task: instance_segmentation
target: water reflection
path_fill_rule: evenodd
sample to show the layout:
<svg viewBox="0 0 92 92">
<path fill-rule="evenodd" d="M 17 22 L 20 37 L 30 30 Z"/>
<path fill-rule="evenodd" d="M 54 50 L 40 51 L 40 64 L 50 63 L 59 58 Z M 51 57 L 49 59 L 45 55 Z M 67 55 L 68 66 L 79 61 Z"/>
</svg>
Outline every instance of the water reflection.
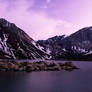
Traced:
<svg viewBox="0 0 92 92">
<path fill-rule="evenodd" d="M 53 72 L 54 71 L 48 72 L 34 72 L 28 73 L 22 72 L 18 73 L 20 72 L 13 73 L 13 72 L 4 73 L 0 73 L 0 92 L 92 92 L 92 86 L 91 88 L 92 84 L 92 62 L 74 62 L 74 64 L 75 64 L 79 67 L 81 68 L 79 70 L 71 71 L 73 72 L 63 71 L 65 70 L 61 71 L 57 71 Z"/>
</svg>

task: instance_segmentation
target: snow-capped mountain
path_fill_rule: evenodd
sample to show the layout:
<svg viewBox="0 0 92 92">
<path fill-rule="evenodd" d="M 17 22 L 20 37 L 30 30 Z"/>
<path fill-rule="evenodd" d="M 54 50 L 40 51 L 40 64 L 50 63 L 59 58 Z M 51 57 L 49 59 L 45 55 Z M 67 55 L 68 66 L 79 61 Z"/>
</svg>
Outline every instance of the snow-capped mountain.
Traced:
<svg viewBox="0 0 92 92">
<path fill-rule="evenodd" d="M 30 37 L 22 30 L 15 25 L 16 24 L 11 23 L 4 19 L 0 19 L 0 59 L 4 58 L 5 59 L 37 59 L 42 59 L 47 58 L 48 55 L 50 55 L 50 58 L 53 59 L 66 59 L 83 60 L 92 60 L 92 27 L 88 27 L 81 29 L 78 31 L 74 33 L 69 36 L 61 35 L 63 36 L 57 36 L 50 38 L 46 40 L 40 40 L 36 42 Z"/>
<path fill-rule="evenodd" d="M 43 46 L 44 50 L 44 51 L 48 52 L 49 49 L 49 54 L 51 55 L 52 59 L 67 59 L 82 60 L 92 60 L 91 55 L 92 57 L 92 27 L 87 27 L 82 29 L 81 29 L 78 31 L 74 33 L 69 36 L 65 37 L 64 35 L 62 36 L 57 36 L 50 38 L 46 40 L 41 40 L 37 41 L 38 44 L 42 46 Z"/>
<path fill-rule="evenodd" d="M 39 59 L 46 58 L 47 54 L 41 49 L 41 46 L 37 45 L 39 46 L 36 46 L 36 42 L 30 37 L 22 30 L 15 25 L 16 24 L 11 23 L 6 20 L 2 18 L 0 20 L 0 59 L 2 58 L 19 59 L 34 59 L 41 58 Z"/>
</svg>

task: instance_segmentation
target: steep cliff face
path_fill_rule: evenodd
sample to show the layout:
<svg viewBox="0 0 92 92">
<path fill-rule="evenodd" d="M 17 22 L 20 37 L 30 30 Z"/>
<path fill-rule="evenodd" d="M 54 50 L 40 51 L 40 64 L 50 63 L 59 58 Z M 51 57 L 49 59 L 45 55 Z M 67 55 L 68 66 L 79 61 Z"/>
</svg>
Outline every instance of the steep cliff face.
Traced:
<svg viewBox="0 0 92 92">
<path fill-rule="evenodd" d="M 41 47 L 39 45 L 37 46 L 35 41 L 30 37 L 22 30 L 15 25 L 16 24 L 11 23 L 4 19 L 0 19 L 0 58 L 4 58 L 7 59 L 5 58 L 20 59 L 36 59 L 41 58 L 39 59 L 46 58 L 47 55 L 46 54 L 42 49 L 41 51 Z"/>
<path fill-rule="evenodd" d="M 92 27 L 87 27 L 82 29 L 81 29 L 75 33 L 69 36 L 69 39 L 71 39 L 72 43 L 78 45 L 76 46 L 80 46 L 80 47 L 85 49 L 88 50 L 92 50 Z"/>
<path fill-rule="evenodd" d="M 75 33 L 70 35 L 70 36 L 65 37 L 64 35 L 62 36 L 57 36 L 50 38 L 46 40 L 41 40 L 36 42 L 45 48 L 43 49 L 47 52 L 48 49 L 53 60 L 54 59 L 68 59 L 81 60 L 85 59 L 86 60 L 90 58 L 90 60 L 92 60 L 91 55 L 92 57 L 91 53 L 92 55 L 92 27 L 87 27 L 85 28 L 84 28 L 80 30 Z"/>
</svg>

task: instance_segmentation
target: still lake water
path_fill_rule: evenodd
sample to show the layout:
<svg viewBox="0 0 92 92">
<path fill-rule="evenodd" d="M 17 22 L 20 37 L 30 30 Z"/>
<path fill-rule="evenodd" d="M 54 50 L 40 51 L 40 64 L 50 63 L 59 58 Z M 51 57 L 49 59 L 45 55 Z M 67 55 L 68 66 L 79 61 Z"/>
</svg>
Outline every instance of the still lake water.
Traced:
<svg viewBox="0 0 92 92">
<path fill-rule="evenodd" d="M 65 71 L 64 70 L 60 71 L 51 71 L 35 72 L 28 73 L 22 72 L 13 72 L 3 73 L 5 72 L 0 73 L 0 92 L 92 92 L 92 62 L 86 62 L 80 61 L 82 62 L 76 61 L 72 62 L 80 68 L 79 70 L 75 70 L 71 72 Z"/>
</svg>

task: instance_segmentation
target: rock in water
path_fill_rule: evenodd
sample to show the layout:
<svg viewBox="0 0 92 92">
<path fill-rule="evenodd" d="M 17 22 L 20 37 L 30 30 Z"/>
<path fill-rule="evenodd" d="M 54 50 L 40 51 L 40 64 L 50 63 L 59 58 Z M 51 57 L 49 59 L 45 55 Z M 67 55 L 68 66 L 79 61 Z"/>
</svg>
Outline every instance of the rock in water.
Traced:
<svg viewBox="0 0 92 92">
<path fill-rule="evenodd" d="M 11 71 L 12 71 L 16 72 L 17 70 L 17 72 L 20 71 L 32 72 L 33 71 L 59 71 L 63 70 L 70 71 L 77 69 L 80 69 L 71 63 L 73 62 L 58 63 L 52 62 L 42 61 L 30 63 L 32 62 L 29 62 L 25 61 L 27 62 L 15 62 L 1 61 L 0 64 L 0 71 L 6 72 Z"/>
</svg>

